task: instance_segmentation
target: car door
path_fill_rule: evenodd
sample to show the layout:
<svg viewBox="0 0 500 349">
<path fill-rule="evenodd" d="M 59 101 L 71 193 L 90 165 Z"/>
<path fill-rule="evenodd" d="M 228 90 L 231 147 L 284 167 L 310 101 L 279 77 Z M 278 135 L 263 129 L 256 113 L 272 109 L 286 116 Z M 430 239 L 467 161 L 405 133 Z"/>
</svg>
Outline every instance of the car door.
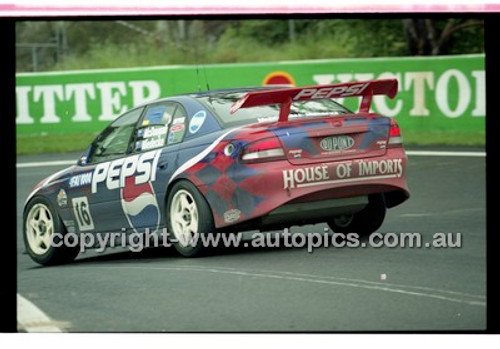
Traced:
<svg viewBox="0 0 500 349">
<path fill-rule="evenodd" d="M 136 232 L 144 232 L 146 228 L 151 232 L 156 232 L 159 228 L 164 226 L 164 202 L 169 177 L 174 171 L 176 164 L 178 145 L 185 135 L 187 118 L 184 110 L 180 103 L 164 101 L 158 103 L 154 103 L 147 106 L 135 132 L 131 145 L 132 151 L 125 162 L 130 163 L 137 163 L 135 174 L 125 176 L 124 183 L 120 198 L 123 211 L 130 228 Z"/>
<path fill-rule="evenodd" d="M 79 231 L 110 232 L 119 232 L 121 228 L 126 228 L 128 224 L 122 212 L 120 198 L 121 174 L 127 155 L 131 153 L 130 143 L 137 125 L 145 108 L 141 107 L 132 110 L 119 117 L 96 138 L 87 152 L 81 159 L 68 181 L 67 193 L 73 216 Z"/>
</svg>

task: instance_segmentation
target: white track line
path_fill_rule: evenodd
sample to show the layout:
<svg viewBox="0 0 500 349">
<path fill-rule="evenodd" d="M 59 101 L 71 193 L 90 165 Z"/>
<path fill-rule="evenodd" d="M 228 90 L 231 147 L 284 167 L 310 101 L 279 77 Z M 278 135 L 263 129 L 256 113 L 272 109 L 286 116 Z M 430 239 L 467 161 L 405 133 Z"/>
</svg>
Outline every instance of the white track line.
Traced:
<svg viewBox="0 0 500 349">
<path fill-rule="evenodd" d="M 406 154 L 410 156 L 432 156 L 455 157 L 486 157 L 486 152 L 466 151 L 406 151 Z M 72 165 L 76 164 L 76 160 L 66 160 L 64 161 L 57 161 L 35 162 L 31 162 L 17 163 L 15 168 L 27 168 L 38 167 L 61 166 L 65 166 Z"/>
<path fill-rule="evenodd" d="M 286 275 L 299 276 L 313 278 L 318 278 L 335 280 L 340 281 L 347 281 L 351 282 L 373 284 L 383 286 L 391 286 L 403 288 L 417 289 L 450 294 L 457 295 L 465 297 L 478 298 L 476 299 L 486 300 L 485 296 L 478 295 L 462 292 L 453 291 L 441 289 L 419 286 L 396 284 L 385 282 L 380 282 L 367 280 L 347 278 L 324 275 L 308 274 L 299 273 L 283 271 L 269 270 L 264 271 L 262 270 L 246 270 L 247 272 L 266 273 L 282 274 Z M 196 268 L 228 270 L 229 271 L 242 271 L 235 268 L 212 266 L 196 266 Z M 177 268 L 192 268 L 192 266 L 177 266 Z"/>
<path fill-rule="evenodd" d="M 44 313 L 31 302 L 19 294 L 17 294 L 17 315 L 18 329 L 19 331 L 34 332 L 53 332 L 57 333 L 62 332 L 61 326 L 63 325 L 67 326 L 67 324 L 59 323 L 52 320 Z"/>
<path fill-rule="evenodd" d="M 482 152 L 462 151 L 406 151 L 406 154 L 410 156 L 433 156 L 456 157 L 484 157 L 486 156 L 486 152 Z"/>
<path fill-rule="evenodd" d="M 37 162 L 36 162 L 17 163 L 15 168 L 24 168 L 37 167 L 58 166 L 66 166 L 76 164 L 76 160 L 70 160 L 72 161 L 65 160 L 67 161 L 57 161 Z"/>
<path fill-rule="evenodd" d="M 388 285 L 370 284 L 362 283 L 358 281 L 341 281 L 327 280 L 316 277 L 303 276 L 299 274 L 283 275 L 278 275 L 266 272 L 264 273 L 254 272 L 236 271 L 216 268 L 210 269 L 191 267 L 193 268 L 185 267 L 101 267 L 109 269 L 141 269 L 150 270 L 173 271 L 178 271 L 182 272 L 186 271 L 210 273 L 223 274 L 252 277 L 256 278 L 277 279 L 327 285 L 349 287 L 381 291 L 385 292 L 403 294 L 409 296 L 413 296 L 429 298 L 465 304 L 473 306 L 486 307 L 486 302 L 482 300 L 471 300 L 447 296 L 440 294 L 428 292 L 431 290 L 413 291 L 392 287 Z"/>
</svg>

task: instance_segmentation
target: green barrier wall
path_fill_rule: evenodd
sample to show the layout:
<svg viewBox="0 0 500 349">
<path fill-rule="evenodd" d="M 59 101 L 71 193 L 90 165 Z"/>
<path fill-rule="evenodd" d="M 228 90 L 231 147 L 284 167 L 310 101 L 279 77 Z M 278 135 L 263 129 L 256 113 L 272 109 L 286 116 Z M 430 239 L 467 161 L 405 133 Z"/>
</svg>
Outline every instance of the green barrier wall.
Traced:
<svg viewBox="0 0 500 349">
<path fill-rule="evenodd" d="M 396 118 L 403 130 L 462 131 L 485 131 L 485 83 L 484 54 L 453 56 L 293 61 L 268 63 L 167 66 L 142 68 L 74 71 L 42 73 L 20 73 L 16 75 L 16 122 L 18 134 L 49 134 L 99 131 L 112 120 L 129 108 L 151 99 L 207 89 L 207 81 L 210 89 L 261 85 L 267 82 L 291 82 L 298 86 L 383 78 L 397 78 L 399 82 L 399 92 L 393 101 L 383 96 L 375 97 L 371 107 L 373 111 Z M 358 98 L 352 98 L 342 101 L 348 108 L 357 109 Z"/>
</svg>

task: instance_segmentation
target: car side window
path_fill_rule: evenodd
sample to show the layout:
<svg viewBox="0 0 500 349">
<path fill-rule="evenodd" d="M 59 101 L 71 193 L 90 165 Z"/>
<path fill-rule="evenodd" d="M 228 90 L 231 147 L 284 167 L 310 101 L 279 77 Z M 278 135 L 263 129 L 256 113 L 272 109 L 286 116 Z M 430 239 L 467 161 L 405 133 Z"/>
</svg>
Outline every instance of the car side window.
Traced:
<svg viewBox="0 0 500 349">
<path fill-rule="evenodd" d="M 163 102 L 165 103 L 154 104 L 147 107 L 144 117 L 137 129 L 134 148 L 135 153 L 159 148 L 171 144 L 179 143 L 183 138 L 185 132 L 186 114 L 185 110 L 180 104 L 173 102 Z"/>
<path fill-rule="evenodd" d="M 130 141 L 137 123 L 142 115 L 143 108 L 137 108 L 123 115 L 116 120 L 101 133 L 96 139 L 93 144 L 88 163 L 94 163 L 111 160 L 124 156 L 128 153 Z"/>
<path fill-rule="evenodd" d="M 172 124 L 170 126 L 168 135 L 168 139 L 167 144 L 176 144 L 182 142 L 183 139 L 186 132 L 187 114 L 184 108 L 179 104 L 178 104 L 173 116 Z"/>
</svg>

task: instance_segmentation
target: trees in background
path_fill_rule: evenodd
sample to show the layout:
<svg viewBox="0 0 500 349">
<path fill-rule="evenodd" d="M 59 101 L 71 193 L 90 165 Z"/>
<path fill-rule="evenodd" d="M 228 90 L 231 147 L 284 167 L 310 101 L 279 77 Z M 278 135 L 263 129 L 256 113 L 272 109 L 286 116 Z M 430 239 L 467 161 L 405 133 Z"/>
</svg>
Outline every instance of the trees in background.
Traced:
<svg viewBox="0 0 500 349">
<path fill-rule="evenodd" d="M 179 64 L 267 61 L 279 60 L 420 55 L 436 55 L 484 52 L 484 21 L 479 19 L 445 19 L 271 19 L 249 20 L 146 20 L 56 21 L 19 21 L 16 25 L 16 71 L 29 71 Z"/>
<path fill-rule="evenodd" d="M 461 20 L 453 18 L 439 21 L 429 19 L 406 19 L 402 20 L 406 38 L 408 52 L 412 55 L 437 55 L 455 53 L 459 53 L 480 52 L 484 50 L 484 43 L 479 39 L 483 38 L 484 21 L 472 19 Z"/>
</svg>

